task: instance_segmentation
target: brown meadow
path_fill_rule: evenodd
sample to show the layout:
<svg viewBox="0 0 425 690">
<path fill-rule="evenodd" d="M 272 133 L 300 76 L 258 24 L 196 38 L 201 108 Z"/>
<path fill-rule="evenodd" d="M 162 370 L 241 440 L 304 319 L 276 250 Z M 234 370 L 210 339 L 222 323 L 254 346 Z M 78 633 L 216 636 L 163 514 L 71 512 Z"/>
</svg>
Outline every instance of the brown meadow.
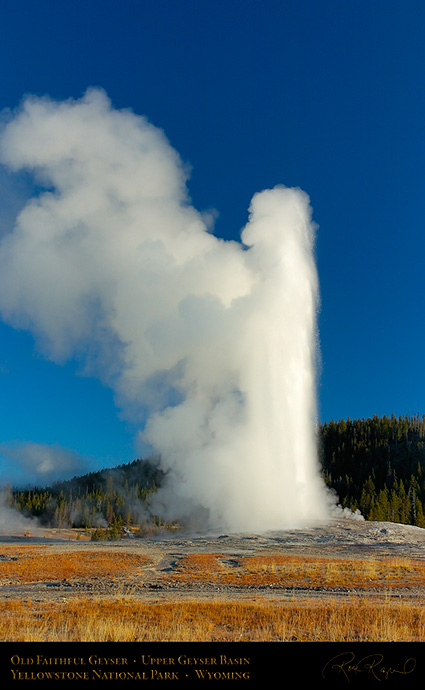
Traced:
<svg viewBox="0 0 425 690">
<path fill-rule="evenodd" d="M 192 582 L 196 580 L 231 586 L 235 585 L 251 587 L 275 586 L 279 587 L 341 589 L 353 589 L 363 588 L 380 590 L 384 587 L 386 591 L 397 589 L 402 584 L 404 589 L 411 589 L 425 586 L 425 561 L 410 559 L 372 559 L 313 558 L 297 556 L 282 556 L 278 554 L 227 559 L 224 555 L 207 553 L 208 554 L 189 554 L 182 559 L 177 572 L 169 575 L 169 579 L 184 582 Z"/>
<path fill-rule="evenodd" d="M 149 560 L 146 556 L 126 553 L 112 553 L 102 550 L 90 552 L 76 550 L 70 553 L 48 553 L 41 547 L 23 547 L 18 549 L 11 547 L 2 548 L 4 561 L 0 561 L 0 587 L 3 582 L 26 583 L 30 582 L 102 577 L 107 573 L 108 577 L 121 576 L 147 564 Z"/>
<path fill-rule="evenodd" d="M 5 641 L 122 641 L 425 641 L 425 611 L 421 594 L 425 589 L 425 563 L 419 559 L 389 558 L 335 558 L 307 557 L 272 553 L 237 557 L 218 552 L 184 553 L 175 558 L 171 566 L 157 571 L 163 589 L 160 597 L 146 599 L 147 591 L 120 587 L 127 577 L 136 583 L 144 582 L 156 565 L 151 556 L 126 550 L 72 548 L 58 553 L 42 546 L 3 546 L 0 564 L 0 592 L 4 595 L 0 605 L 0 640 Z M 68 581 L 69 589 L 50 599 L 19 596 L 15 589 L 25 585 Z M 90 596 L 78 590 L 78 583 L 105 581 L 117 583 L 108 594 L 100 595 L 98 589 Z M 203 585 L 213 588 L 210 593 L 200 595 Z"/>
<path fill-rule="evenodd" d="M 5 641 L 89 642 L 186 641 L 311 641 L 425 641 L 425 614 L 422 602 L 379 601 L 367 598 L 350 601 L 329 600 L 323 601 L 305 599 L 295 601 L 180 601 L 168 603 L 121 600 L 110 601 L 91 599 L 77 599 L 67 602 L 44 603 L 13 600 L 1 603 L 0 640 Z"/>
</svg>

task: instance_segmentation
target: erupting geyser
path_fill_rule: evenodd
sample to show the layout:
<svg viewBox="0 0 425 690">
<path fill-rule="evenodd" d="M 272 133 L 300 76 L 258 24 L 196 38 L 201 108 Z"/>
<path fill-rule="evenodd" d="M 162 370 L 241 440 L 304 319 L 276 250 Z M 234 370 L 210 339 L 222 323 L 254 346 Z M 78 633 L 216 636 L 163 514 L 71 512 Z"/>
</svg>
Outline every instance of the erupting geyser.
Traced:
<svg viewBox="0 0 425 690">
<path fill-rule="evenodd" d="M 318 283 L 313 253 L 314 233 L 308 196 L 300 190 L 279 187 L 256 194 L 251 202 L 249 219 L 239 243 L 220 240 L 210 231 L 211 219 L 193 208 L 186 192 L 187 170 L 160 130 L 130 111 L 115 111 L 102 90 L 90 89 L 81 100 L 59 102 L 29 97 L 16 112 L 7 114 L 0 141 L 0 161 L 14 171 L 30 169 L 42 190 L 22 209 L 11 232 L 2 238 L 0 248 L 0 310 L 6 323 L 32 331 L 44 353 L 59 363 L 72 356 L 84 361 L 87 371 L 112 387 L 122 412 L 140 421 L 141 437 L 160 457 L 168 479 L 155 500 L 166 518 L 198 516 L 209 527 L 241 531 L 297 527 L 328 516 L 329 500 L 318 469 L 316 442 L 316 327 Z"/>
</svg>

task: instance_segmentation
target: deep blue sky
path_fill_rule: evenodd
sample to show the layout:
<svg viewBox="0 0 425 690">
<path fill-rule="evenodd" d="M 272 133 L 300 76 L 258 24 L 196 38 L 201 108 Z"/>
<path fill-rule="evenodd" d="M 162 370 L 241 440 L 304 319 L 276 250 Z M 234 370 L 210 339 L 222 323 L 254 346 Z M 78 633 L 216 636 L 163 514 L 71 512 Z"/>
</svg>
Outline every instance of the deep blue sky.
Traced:
<svg viewBox="0 0 425 690">
<path fill-rule="evenodd" d="M 321 420 L 425 413 L 425 323 L 423 314 L 425 238 L 424 171 L 425 137 L 425 3 L 418 0 L 119 0 L 3 0 L 0 9 L 0 108 L 14 108 L 27 92 L 59 99 L 80 97 L 89 86 L 103 86 L 116 108 L 130 108 L 162 128 L 183 159 L 193 166 L 189 188 L 194 205 L 200 210 L 217 208 L 216 235 L 238 239 L 252 194 L 277 184 L 302 187 L 310 196 L 317 230 L 317 259 L 321 289 L 320 335 L 322 366 L 318 390 Z M 111 394 L 96 381 L 75 375 L 73 363 L 60 367 L 44 360 L 36 351 L 31 337 L 0 324 L 0 443 L 29 441 L 66 446 L 101 465 L 133 460 L 133 429 L 120 419 Z M 9 189 L 2 188 L 0 200 L 11 212 L 15 205 Z"/>
</svg>

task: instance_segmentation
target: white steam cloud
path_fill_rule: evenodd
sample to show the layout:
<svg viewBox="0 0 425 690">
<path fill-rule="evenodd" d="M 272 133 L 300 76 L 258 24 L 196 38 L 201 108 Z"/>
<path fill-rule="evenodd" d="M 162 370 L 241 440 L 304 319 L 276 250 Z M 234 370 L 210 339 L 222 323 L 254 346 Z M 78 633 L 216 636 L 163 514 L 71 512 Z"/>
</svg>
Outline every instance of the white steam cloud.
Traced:
<svg viewBox="0 0 425 690">
<path fill-rule="evenodd" d="M 91 88 L 80 101 L 55 102 L 47 98 L 28 97 L 16 112 L 7 112 L 0 139 L 0 161 L 12 171 L 31 170 L 41 190 L 18 214 L 13 230 L 2 238 L 0 246 L 0 308 L 3 319 L 13 326 L 31 330 L 45 354 L 58 362 L 78 356 L 89 372 L 114 389 L 118 406 L 131 418 L 139 420 L 142 438 L 159 455 L 168 480 L 158 495 L 158 503 L 167 517 L 188 517 L 198 511 L 209 526 L 234 530 L 262 530 L 299 526 L 329 515 L 329 499 L 319 474 L 316 444 L 316 321 L 318 283 L 313 253 L 315 231 L 308 197 L 302 190 L 279 187 L 256 194 L 251 201 L 248 222 L 238 242 L 222 241 L 211 232 L 211 219 L 194 209 L 187 194 L 187 170 L 161 131 L 130 111 L 114 109 L 103 91 Z"/>
</svg>

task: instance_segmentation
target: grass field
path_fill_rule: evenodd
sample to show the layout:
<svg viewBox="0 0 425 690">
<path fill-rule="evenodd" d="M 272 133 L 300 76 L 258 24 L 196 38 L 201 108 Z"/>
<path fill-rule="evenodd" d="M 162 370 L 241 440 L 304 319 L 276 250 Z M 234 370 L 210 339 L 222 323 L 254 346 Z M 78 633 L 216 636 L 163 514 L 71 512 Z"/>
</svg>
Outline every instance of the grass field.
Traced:
<svg viewBox="0 0 425 690">
<path fill-rule="evenodd" d="M 134 571 L 147 564 L 149 560 L 146 556 L 126 553 L 110 553 L 100 550 L 89 552 L 77 550 L 70 553 L 48 553 L 41 547 L 3 547 L 2 552 L 4 560 L 0 562 L 0 585 L 5 582 L 12 584 L 28 583 L 30 582 L 90 578 L 121 576 Z"/>
<path fill-rule="evenodd" d="M 373 559 L 312 558 L 297 556 L 286 556 L 277 554 L 261 556 L 254 556 L 228 559 L 221 554 L 208 553 L 188 554 L 179 565 L 178 571 L 170 574 L 169 579 L 184 582 L 201 581 L 230 586 L 235 585 L 248 587 L 281 586 L 298 588 L 351 589 L 365 588 L 372 592 L 393 591 L 402 585 L 404 589 L 412 589 L 425 586 L 425 562 L 421 560 L 407 559 Z"/>
<path fill-rule="evenodd" d="M 147 555 L 137 553 L 110 551 L 100 548 L 93 550 L 76 549 L 61 553 L 53 553 L 41 546 L 3 546 L 0 564 L 0 585 L 19 586 L 25 583 L 67 581 L 72 584 L 81 581 L 116 581 L 116 586 L 108 596 L 74 594 L 50 600 L 27 600 L 10 595 L 0 601 L 0 640 L 5 641 L 122 641 L 425 641 L 425 610 L 420 592 L 425 590 L 425 565 L 423 561 L 412 559 L 354 559 L 289 556 L 278 554 L 231 558 L 222 553 L 184 553 L 177 566 L 162 573 L 162 582 L 170 587 L 170 595 L 157 600 L 144 600 L 120 590 L 120 583 L 129 575 L 135 580 L 143 578 L 144 568 L 153 564 Z M 187 583 L 216 585 L 219 593 L 209 597 L 180 597 L 178 587 Z M 269 588 L 268 596 L 257 596 L 261 588 Z M 276 591 L 274 587 L 285 587 L 285 595 Z M 235 591 L 245 591 L 241 599 Z M 337 590 L 346 592 L 338 597 Z M 403 597 L 396 594 L 403 589 Z"/>
<path fill-rule="evenodd" d="M 211 602 L 193 601 L 144 603 L 139 601 L 82 599 L 61 603 L 39 603 L 10 600 L 1 604 L 0 637 L 2 641 L 94 642 L 181 641 L 341 641 L 425 641 L 425 614 L 422 602 L 400 602 L 365 599 L 349 601 L 312 601 L 307 599 L 287 602 L 267 601 L 215 601 Z"/>
</svg>

